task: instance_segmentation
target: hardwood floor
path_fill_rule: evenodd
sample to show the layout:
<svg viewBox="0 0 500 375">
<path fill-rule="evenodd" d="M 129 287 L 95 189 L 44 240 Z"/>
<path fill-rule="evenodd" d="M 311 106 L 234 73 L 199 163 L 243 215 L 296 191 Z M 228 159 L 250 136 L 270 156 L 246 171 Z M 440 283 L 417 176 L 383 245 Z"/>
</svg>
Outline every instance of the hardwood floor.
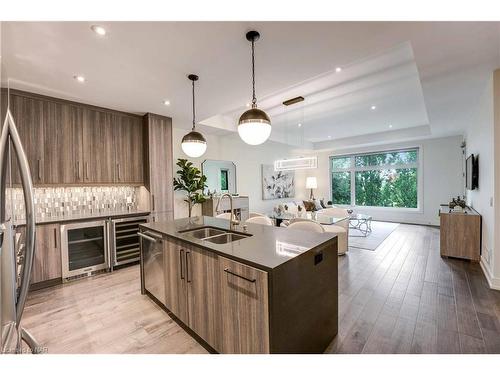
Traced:
<svg viewBox="0 0 500 375">
<path fill-rule="evenodd" d="M 141 353 L 145 354 L 168 353 L 208 353 L 205 349 L 201 346 L 148 297 L 140 294 L 139 266 L 133 266 L 110 273 L 30 293 L 23 318 L 23 326 L 30 331 L 48 353 Z"/>
<path fill-rule="evenodd" d="M 439 229 L 425 226 L 400 225 L 375 252 L 352 248 L 347 255 L 339 258 L 339 334 L 327 349 L 326 353 L 500 353 L 500 292 L 490 290 L 478 264 L 458 260 L 442 259 L 439 255 Z M 26 306 L 23 324 L 50 353 L 207 353 L 203 348 L 147 297 L 140 294 L 138 265 L 115 272 L 31 293 Z"/>
<path fill-rule="evenodd" d="M 350 250 L 347 257 L 339 258 L 339 333 L 328 349 L 328 353 L 500 353 L 500 292 L 490 290 L 478 264 L 454 259 L 441 258 L 439 254 L 439 229 L 425 226 L 400 225 L 375 252 L 355 249 Z"/>
</svg>

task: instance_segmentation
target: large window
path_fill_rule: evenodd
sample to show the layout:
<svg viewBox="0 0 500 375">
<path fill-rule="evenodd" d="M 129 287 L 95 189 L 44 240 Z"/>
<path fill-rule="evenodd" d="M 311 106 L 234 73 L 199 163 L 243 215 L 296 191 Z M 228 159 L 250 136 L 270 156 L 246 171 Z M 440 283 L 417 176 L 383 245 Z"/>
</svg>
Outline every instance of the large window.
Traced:
<svg viewBox="0 0 500 375">
<path fill-rule="evenodd" d="M 418 149 L 403 150 L 343 156 L 330 156 L 332 199 L 333 204 L 381 207 L 418 208 L 418 162 L 419 154 Z"/>
</svg>

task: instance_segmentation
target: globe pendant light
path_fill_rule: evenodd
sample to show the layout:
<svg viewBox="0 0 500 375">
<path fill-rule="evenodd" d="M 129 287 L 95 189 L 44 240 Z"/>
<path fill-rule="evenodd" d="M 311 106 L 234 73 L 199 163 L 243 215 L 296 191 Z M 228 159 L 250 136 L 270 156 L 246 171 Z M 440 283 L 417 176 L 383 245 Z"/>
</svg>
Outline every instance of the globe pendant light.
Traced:
<svg viewBox="0 0 500 375">
<path fill-rule="evenodd" d="M 195 91 L 194 84 L 199 78 L 197 75 L 191 74 L 188 77 L 192 82 L 193 112 L 192 130 L 182 138 L 181 146 L 184 153 L 189 156 L 196 158 L 202 156 L 205 152 L 207 148 L 206 141 L 202 134 L 195 130 Z"/>
<path fill-rule="evenodd" d="M 240 137 L 244 142 L 250 145 L 258 145 L 264 143 L 269 137 L 271 133 L 271 122 L 269 116 L 263 111 L 257 108 L 255 90 L 255 66 L 254 45 L 261 35 L 256 31 L 249 31 L 246 35 L 246 39 L 252 43 L 252 79 L 253 95 L 251 108 L 242 114 L 239 119 L 238 130 Z"/>
</svg>

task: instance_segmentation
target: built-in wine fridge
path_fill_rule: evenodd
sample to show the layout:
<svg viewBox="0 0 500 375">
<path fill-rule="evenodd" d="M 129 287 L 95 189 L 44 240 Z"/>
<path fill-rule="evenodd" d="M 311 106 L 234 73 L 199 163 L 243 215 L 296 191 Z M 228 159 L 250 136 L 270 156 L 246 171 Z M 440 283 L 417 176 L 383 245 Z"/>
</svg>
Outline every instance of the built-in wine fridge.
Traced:
<svg viewBox="0 0 500 375">
<path fill-rule="evenodd" d="M 135 262 L 139 262 L 140 258 L 140 242 L 138 234 L 140 225 L 148 222 L 148 216 L 140 216 L 138 217 L 133 217 L 117 219 L 111 219 L 109 225 L 109 237 L 110 259 L 110 265 L 111 271 L 115 267 L 117 267 Z"/>
<path fill-rule="evenodd" d="M 61 226 L 62 264 L 63 281 L 67 281 L 86 276 L 98 273 L 109 268 L 109 260 L 107 242 L 107 238 L 106 221 L 103 220 L 99 221 L 74 223 Z"/>
</svg>

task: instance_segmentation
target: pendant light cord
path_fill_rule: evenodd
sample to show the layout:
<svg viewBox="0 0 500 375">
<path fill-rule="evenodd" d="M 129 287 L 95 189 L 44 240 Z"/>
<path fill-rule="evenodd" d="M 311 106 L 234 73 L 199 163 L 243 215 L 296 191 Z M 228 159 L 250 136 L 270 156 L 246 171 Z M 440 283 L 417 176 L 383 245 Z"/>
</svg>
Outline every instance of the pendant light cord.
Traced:
<svg viewBox="0 0 500 375">
<path fill-rule="evenodd" d="M 253 91 L 252 104 L 252 108 L 256 107 L 256 103 L 255 84 L 255 61 L 254 46 L 255 42 L 252 38 L 252 83 Z"/>
<path fill-rule="evenodd" d="M 192 94 L 193 102 L 192 100 L 193 106 L 192 111 L 193 115 L 192 130 L 193 132 L 195 129 L 195 88 L 194 79 L 192 82 Z"/>
</svg>

